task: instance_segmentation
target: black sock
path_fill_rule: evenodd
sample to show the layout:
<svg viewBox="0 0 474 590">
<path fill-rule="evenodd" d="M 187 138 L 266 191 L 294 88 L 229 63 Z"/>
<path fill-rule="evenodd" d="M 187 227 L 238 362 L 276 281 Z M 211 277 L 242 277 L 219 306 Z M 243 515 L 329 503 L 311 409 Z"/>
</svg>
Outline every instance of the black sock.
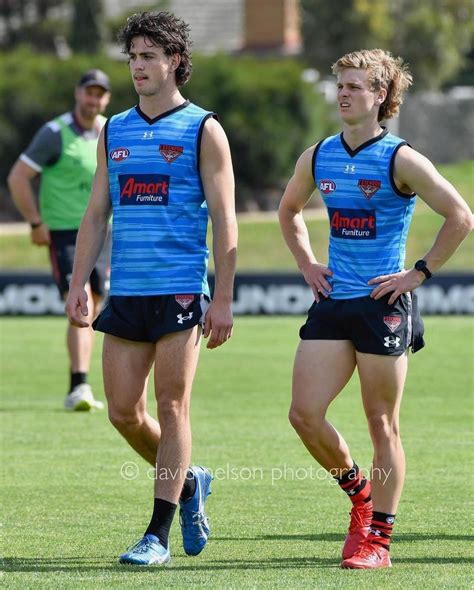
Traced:
<svg viewBox="0 0 474 590">
<path fill-rule="evenodd" d="M 195 492 L 196 488 L 196 481 L 193 473 L 190 469 L 187 471 L 180 498 L 180 502 L 185 502 L 191 498 L 192 498 Z"/>
<path fill-rule="evenodd" d="M 155 497 L 154 502 L 154 507 L 152 517 L 149 525 L 144 534 L 151 534 L 156 536 L 164 547 L 167 548 L 170 528 L 173 520 L 177 505 Z"/>
<path fill-rule="evenodd" d="M 73 389 L 77 386 L 81 384 L 87 383 L 87 373 L 85 372 L 71 372 L 70 377 L 70 389 L 69 393 L 71 393 Z"/>
</svg>

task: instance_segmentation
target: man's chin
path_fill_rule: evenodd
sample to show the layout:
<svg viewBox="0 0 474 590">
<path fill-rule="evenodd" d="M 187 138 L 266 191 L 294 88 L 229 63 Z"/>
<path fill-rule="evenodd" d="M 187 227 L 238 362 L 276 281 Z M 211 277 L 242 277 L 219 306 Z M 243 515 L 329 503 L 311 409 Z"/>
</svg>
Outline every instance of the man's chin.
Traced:
<svg viewBox="0 0 474 590">
<path fill-rule="evenodd" d="M 135 90 L 139 96 L 145 96 L 143 97 L 151 96 L 155 94 L 152 90 L 141 88 Z"/>
</svg>

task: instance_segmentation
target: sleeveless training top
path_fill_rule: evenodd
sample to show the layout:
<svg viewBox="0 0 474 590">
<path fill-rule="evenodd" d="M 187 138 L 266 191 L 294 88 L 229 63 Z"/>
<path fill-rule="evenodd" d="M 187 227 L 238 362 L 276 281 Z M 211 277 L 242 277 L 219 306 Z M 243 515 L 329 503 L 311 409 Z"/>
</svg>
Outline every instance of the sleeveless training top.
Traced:
<svg viewBox="0 0 474 590">
<path fill-rule="evenodd" d="M 348 299 L 369 295 L 374 287 L 367 285 L 368 281 L 376 276 L 400 271 L 404 267 L 406 239 L 415 203 L 415 194 L 407 195 L 400 192 L 394 183 L 393 172 L 395 155 L 401 146 L 406 145 L 405 141 L 383 130 L 380 135 L 353 150 L 345 142 L 342 133 L 322 140 L 316 147 L 313 157 L 313 177 L 328 211 L 330 226 L 328 267 L 335 274 L 327 280 L 332 285 L 331 299 Z"/>
<path fill-rule="evenodd" d="M 42 169 L 39 196 L 41 218 L 51 230 L 71 230 L 78 229 L 89 201 L 92 183 L 96 167 L 96 157 L 98 138 L 100 131 L 106 120 L 101 116 L 97 117 L 97 124 L 94 131 L 82 134 L 76 133 L 71 127 L 73 120 L 71 113 L 66 113 L 47 124 L 51 130 L 61 135 L 61 153 L 59 159 L 51 166 L 46 165 Z"/>
<path fill-rule="evenodd" d="M 181 105 L 153 119 L 149 118 L 136 107 L 112 117 L 107 124 L 105 138 L 108 160 L 110 194 L 113 211 L 113 241 L 111 267 L 111 295 L 147 295 L 203 293 L 209 295 L 207 278 L 208 249 L 206 243 L 208 212 L 199 171 L 200 144 L 204 123 L 212 114 L 187 101 Z"/>
</svg>

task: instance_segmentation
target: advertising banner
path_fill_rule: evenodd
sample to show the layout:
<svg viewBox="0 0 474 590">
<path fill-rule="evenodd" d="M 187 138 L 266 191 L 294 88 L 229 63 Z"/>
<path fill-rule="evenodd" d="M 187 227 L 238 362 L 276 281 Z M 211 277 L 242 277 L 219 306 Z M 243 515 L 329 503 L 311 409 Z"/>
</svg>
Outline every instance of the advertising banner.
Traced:
<svg viewBox="0 0 474 590">
<path fill-rule="evenodd" d="M 246 273 L 237 275 L 234 293 L 234 314 L 239 315 L 298 315 L 305 314 L 313 300 L 312 294 L 301 275 L 293 273 Z M 26 315 L 30 316 L 51 315 L 61 315 L 64 311 L 64 304 L 49 274 L 36 272 L 0 273 L 0 315 Z M 440 274 L 425 282 L 417 291 L 421 313 L 427 315 L 474 314 L 474 274 Z M 213 276 L 210 280 L 212 292 Z"/>
</svg>

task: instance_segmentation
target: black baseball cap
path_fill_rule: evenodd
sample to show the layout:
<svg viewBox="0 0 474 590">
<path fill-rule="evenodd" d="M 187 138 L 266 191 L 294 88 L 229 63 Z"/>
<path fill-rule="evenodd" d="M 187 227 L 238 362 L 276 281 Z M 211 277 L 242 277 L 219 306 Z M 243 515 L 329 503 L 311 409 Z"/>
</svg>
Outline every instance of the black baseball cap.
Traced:
<svg viewBox="0 0 474 590">
<path fill-rule="evenodd" d="M 100 87 L 107 91 L 110 91 L 110 81 L 108 77 L 102 70 L 98 69 L 92 69 L 83 74 L 79 81 L 78 86 L 81 87 L 99 86 Z"/>
</svg>

